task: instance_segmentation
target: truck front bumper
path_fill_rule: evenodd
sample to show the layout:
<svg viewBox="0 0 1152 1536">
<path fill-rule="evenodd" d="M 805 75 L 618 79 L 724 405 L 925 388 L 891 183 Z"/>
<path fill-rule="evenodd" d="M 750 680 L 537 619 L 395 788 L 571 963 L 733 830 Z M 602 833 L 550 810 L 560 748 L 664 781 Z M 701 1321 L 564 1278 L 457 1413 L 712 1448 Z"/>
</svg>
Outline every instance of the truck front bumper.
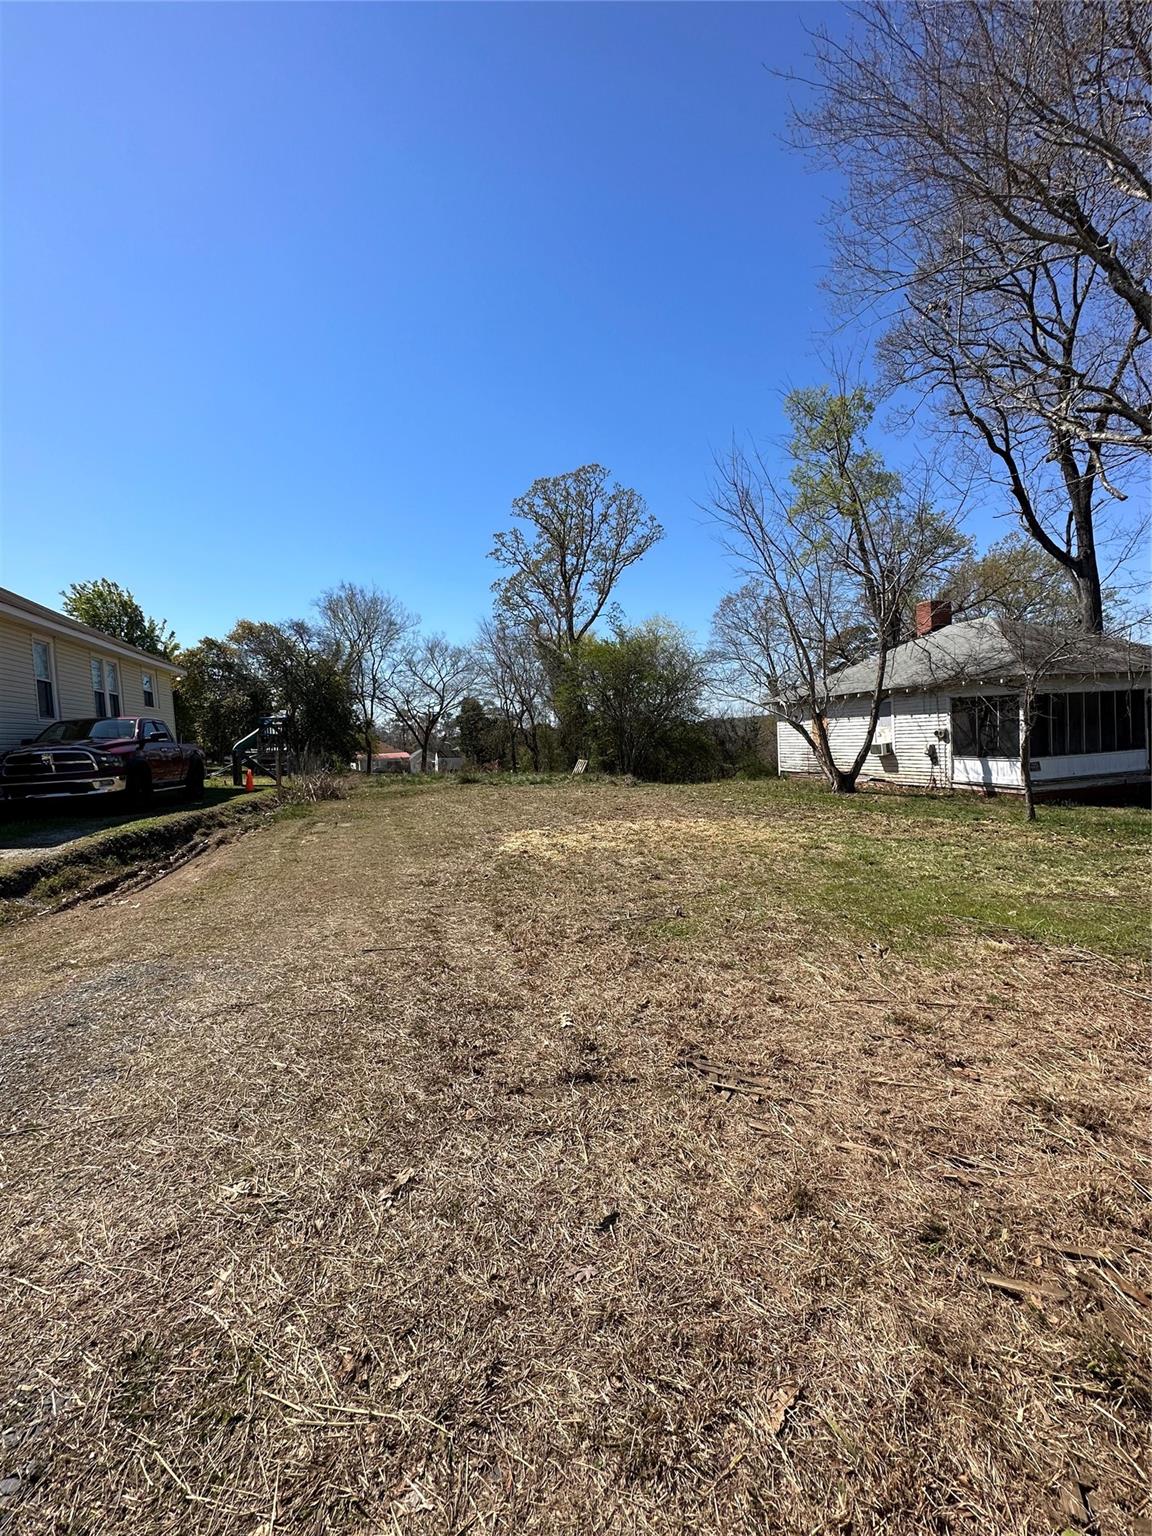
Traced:
<svg viewBox="0 0 1152 1536">
<path fill-rule="evenodd" d="M 113 794 L 124 790 L 126 781 L 123 777 L 109 776 L 95 776 L 67 780 L 56 778 L 46 781 L 31 781 L 23 782 L 8 780 L 0 782 L 0 799 L 7 801 L 40 800 L 62 798 L 77 798 Z"/>
</svg>

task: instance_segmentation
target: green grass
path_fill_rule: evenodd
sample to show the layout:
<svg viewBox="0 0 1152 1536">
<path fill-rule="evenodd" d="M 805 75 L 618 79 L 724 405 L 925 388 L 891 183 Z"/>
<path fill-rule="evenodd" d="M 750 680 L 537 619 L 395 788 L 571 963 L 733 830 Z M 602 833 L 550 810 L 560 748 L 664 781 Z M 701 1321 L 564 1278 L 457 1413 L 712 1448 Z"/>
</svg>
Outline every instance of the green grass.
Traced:
<svg viewBox="0 0 1152 1536">
<path fill-rule="evenodd" d="M 712 944 L 729 921 L 772 923 L 783 911 L 797 915 L 812 931 L 844 933 L 865 942 L 929 949 L 978 934 L 1147 958 L 1150 938 L 1148 889 L 1151 818 L 1142 808 L 1045 805 L 1030 825 L 1018 800 L 864 792 L 839 798 L 815 784 L 781 780 L 731 781 L 700 785 L 623 785 L 590 779 L 566 781 L 593 820 L 597 795 L 612 793 L 612 814 L 634 814 L 642 847 L 687 886 L 705 881 L 710 892 L 693 903 L 690 917 L 654 924 L 652 936 L 687 944 Z M 400 792 L 478 795 L 479 786 L 417 780 Z M 518 787 L 517 779 L 500 775 L 500 787 Z"/>
<path fill-rule="evenodd" d="M 810 782 L 774 778 L 687 785 L 635 785 L 636 815 L 648 818 L 655 804 L 670 804 L 690 814 L 712 813 L 726 823 L 725 839 L 741 844 L 740 822 L 748 825 L 738 883 L 761 902 L 766 917 L 784 902 L 816 928 L 836 928 L 888 942 L 999 932 L 1042 942 L 1147 956 L 1150 937 L 1148 890 L 1151 817 L 1145 808 L 1043 803 L 1031 825 L 1018 798 L 869 792 L 839 797 Z M 620 786 L 620 781 L 596 776 L 492 774 L 461 783 L 454 775 L 381 777 L 364 788 L 373 795 L 476 795 L 488 787 L 502 790 L 565 786 L 591 795 Z M 677 924 L 676 937 L 691 931 L 694 925 Z"/>
<path fill-rule="evenodd" d="M 1146 956 L 1149 949 L 1149 814 L 1138 808 L 1043 806 L 1035 824 L 1025 822 L 1020 802 L 959 796 L 937 797 L 867 794 L 838 798 L 817 787 L 778 782 L 708 786 L 697 793 L 748 817 L 754 826 L 767 818 L 781 830 L 781 847 L 758 837 L 748 848 L 748 870 L 768 909 L 784 900 L 816 928 L 837 928 L 873 940 L 895 943 L 968 934 L 1003 934 L 1051 944 Z"/>
</svg>

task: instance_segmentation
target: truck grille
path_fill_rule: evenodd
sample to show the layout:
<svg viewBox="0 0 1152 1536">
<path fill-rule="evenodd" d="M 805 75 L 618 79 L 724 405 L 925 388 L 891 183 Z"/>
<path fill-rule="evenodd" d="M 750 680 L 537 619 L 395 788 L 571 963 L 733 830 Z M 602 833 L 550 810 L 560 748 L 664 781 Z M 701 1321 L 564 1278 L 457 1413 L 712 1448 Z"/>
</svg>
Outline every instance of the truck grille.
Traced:
<svg viewBox="0 0 1152 1536">
<path fill-rule="evenodd" d="M 92 754 L 84 751 L 62 751 L 47 753 L 29 752 L 10 752 L 0 764 L 0 777 L 7 780 L 40 781 L 59 776 L 68 777 L 91 774 L 96 771 L 96 763 Z"/>
</svg>

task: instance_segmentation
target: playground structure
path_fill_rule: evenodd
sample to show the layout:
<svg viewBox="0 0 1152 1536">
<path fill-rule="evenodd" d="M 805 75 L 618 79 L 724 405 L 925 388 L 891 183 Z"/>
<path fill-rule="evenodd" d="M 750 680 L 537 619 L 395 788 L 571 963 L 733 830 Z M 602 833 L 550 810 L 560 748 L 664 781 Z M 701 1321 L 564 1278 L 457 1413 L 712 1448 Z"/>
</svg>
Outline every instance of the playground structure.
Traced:
<svg viewBox="0 0 1152 1536">
<path fill-rule="evenodd" d="M 232 780 L 234 785 L 241 786 L 247 773 L 273 778 L 279 785 L 284 776 L 291 776 L 296 769 L 295 755 L 288 746 L 286 736 L 287 715 L 280 714 L 262 718 L 254 730 L 234 744 L 231 750 Z"/>
</svg>

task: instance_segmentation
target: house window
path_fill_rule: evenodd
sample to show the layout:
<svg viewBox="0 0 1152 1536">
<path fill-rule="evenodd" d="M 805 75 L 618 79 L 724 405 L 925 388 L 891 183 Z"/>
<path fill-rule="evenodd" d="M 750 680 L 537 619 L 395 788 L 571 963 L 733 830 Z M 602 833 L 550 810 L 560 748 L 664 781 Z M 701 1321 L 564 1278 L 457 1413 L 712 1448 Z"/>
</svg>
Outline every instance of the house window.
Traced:
<svg viewBox="0 0 1152 1536">
<path fill-rule="evenodd" d="M 1087 692 L 1066 692 L 1042 694 L 1037 697 L 1029 751 L 1039 757 L 1136 750 L 1143 749 L 1147 740 L 1145 695 L 1142 690 L 1102 690 Z"/>
<path fill-rule="evenodd" d="M 120 713 L 120 668 L 116 662 L 101 662 L 100 657 L 94 656 L 92 660 L 92 707 L 102 721 Z"/>
<path fill-rule="evenodd" d="M 94 711 L 99 718 L 105 718 L 108 714 L 107 699 L 104 685 L 103 664 L 99 659 L 93 658 L 90 663 Z"/>
<path fill-rule="evenodd" d="M 155 708 L 155 698 L 153 680 L 153 674 L 145 672 L 142 675 L 143 704 L 147 708 Z"/>
<path fill-rule="evenodd" d="M 55 719 L 55 704 L 51 646 L 48 642 L 33 641 L 34 674 L 36 685 L 38 712 L 40 719 Z"/>
<path fill-rule="evenodd" d="M 93 696 L 94 712 L 100 718 L 114 717 L 120 714 L 121 704 L 120 685 L 118 664 L 111 662 L 104 662 L 97 658 L 91 658 L 91 676 Z"/>
<path fill-rule="evenodd" d="M 966 698 L 953 698 L 952 703 L 952 734 L 954 755 L 959 757 L 1000 758 L 1018 758 L 1020 748 L 1020 724 L 1019 701 L 1015 694 Z"/>
</svg>

